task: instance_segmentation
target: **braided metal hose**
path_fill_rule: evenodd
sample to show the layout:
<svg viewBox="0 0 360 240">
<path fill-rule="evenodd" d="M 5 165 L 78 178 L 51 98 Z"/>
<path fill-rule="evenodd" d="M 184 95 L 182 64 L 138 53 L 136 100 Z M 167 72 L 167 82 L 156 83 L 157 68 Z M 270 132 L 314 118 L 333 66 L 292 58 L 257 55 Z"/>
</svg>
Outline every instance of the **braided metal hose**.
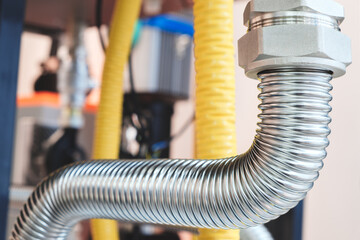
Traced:
<svg viewBox="0 0 360 240">
<path fill-rule="evenodd" d="M 261 110 L 259 128 L 254 143 L 248 152 L 235 157 L 217 160 L 141 160 L 95 161 L 79 163 L 55 172 L 40 184 L 24 206 L 14 227 L 11 239 L 64 239 L 74 224 L 83 219 L 94 218 L 107 218 L 125 221 L 188 226 L 192 227 L 233 229 L 255 226 L 276 218 L 296 205 L 312 187 L 323 165 L 322 160 L 326 155 L 325 149 L 328 144 L 327 137 L 330 131 L 327 125 L 330 121 L 328 114 L 331 108 L 328 104 L 331 99 L 329 92 L 332 88 L 329 82 L 332 78 L 330 72 L 301 69 L 288 69 L 263 72 L 259 74 L 261 94 L 259 96 L 262 102 L 259 106 Z"/>
</svg>

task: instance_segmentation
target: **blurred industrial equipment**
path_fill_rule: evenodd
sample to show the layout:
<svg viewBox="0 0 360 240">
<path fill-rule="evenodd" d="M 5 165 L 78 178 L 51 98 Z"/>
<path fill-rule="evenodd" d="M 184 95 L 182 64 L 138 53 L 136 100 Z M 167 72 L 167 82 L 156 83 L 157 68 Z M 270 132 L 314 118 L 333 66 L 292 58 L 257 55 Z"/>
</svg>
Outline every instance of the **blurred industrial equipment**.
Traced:
<svg viewBox="0 0 360 240">
<path fill-rule="evenodd" d="M 138 42 L 134 46 L 129 59 L 128 70 L 128 80 L 125 86 L 126 91 L 124 103 L 124 124 L 122 144 L 122 158 L 127 158 L 133 156 L 137 158 L 146 158 L 147 156 L 158 157 L 169 157 L 169 143 L 172 139 L 171 132 L 171 119 L 173 112 L 173 106 L 176 101 L 180 100 L 184 100 L 189 97 L 190 75 L 192 58 L 191 58 L 193 27 L 189 19 L 172 15 L 162 15 L 147 19 L 141 20 L 141 34 Z M 138 141 L 137 152 L 131 152 L 129 142 L 132 138 Z M 135 130 L 135 138 L 131 136 L 131 132 Z M 185 126 L 190 125 L 184 121 Z"/>
<path fill-rule="evenodd" d="M 85 103 L 85 98 L 91 84 L 91 80 L 88 71 L 84 41 L 85 24 L 75 18 L 69 19 L 65 34 L 57 34 L 56 43 L 48 61 L 42 64 L 43 72 L 35 83 L 35 96 L 29 99 L 23 98 L 18 106 L 16 148 L 14 173 L 12 182 L 18 186 L 34 186 L 49 173 L 67 164 L 85 159 L 91 155 L 91 140 L 93 133 L 94 114 L 83 108 Z M 169 148 L 171 140 L 179 135 L 191 124 L 193 117 L 184 122 L 182 129 L 175 135 L 171 137 L 171 119 L 175 101 L 188 99 L 189 95 L 190 77 L 192 58 L 192 42 L 193 32 L 192 17 L 189 13 L 180 15 L 169 14 L 146 18 L 140 20 L 134 34 L 133 48 L 126 73 L 124 109 L 123 116 L 123 125 L 120 158 L 131 159 L 151 157 L 169 157 Z M 149 225 L 137 225 L 131 228 L 122 228 L 121 239 L 179 239 L 175 230 L 168 231 Z M 17 211 L 21 206 L 18 198 L 11 207 L 9 214 L 9 222 L 13 222 Z M 11 193 L 24 192 L 22 188 L 14 187 Z M 78 142 L 85 146 L 84 151 Z"/>
</svg>

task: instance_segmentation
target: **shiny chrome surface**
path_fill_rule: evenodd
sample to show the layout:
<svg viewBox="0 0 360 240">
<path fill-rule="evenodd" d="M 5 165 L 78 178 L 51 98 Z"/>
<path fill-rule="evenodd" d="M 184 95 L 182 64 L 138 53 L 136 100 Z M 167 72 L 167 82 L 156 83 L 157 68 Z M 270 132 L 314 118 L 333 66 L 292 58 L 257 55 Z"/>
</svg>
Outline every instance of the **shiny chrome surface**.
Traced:
<svg viewBox="0 0 360 240">
<path fill-rule="evenodd" d="M 274 12 L 270 13 L 262 14 L 249 20 L 248 32 L 258 28 L 278 25 L 301 24 L 306 24 L 310 25 L 323 26 L 328 27 L 340 31 L 340 25 L 339 21 L 331 17 L 324 15 L 309 12 L 291 11 L 286 11 L 282 12 Z"/>
<path fill-rule="evenodd" d="M 262 0 L 251 0 L 248 4 L 244 13 L 244 24 L 248 29 L 248 33 L 238 40 L 238 46 L 239 55 L 238 62 L 240 67 L 244 68 L 246 75 L 250 78 L 256 79 L 258 73 L 266 70 L 292 67 L 299 68 L 313 68 L 330 70 L 335 78 L 342 76 L 346 73 L 346 69 L 352 62 L 351 40 L 344 34 L 340 32 L 340 25 L 344 19 L 344 8 L 334 0 L 318 0 L 314 1 L 296 0 L 287 1 L 281 0 L 264 1 Z"/>
<path fill-rule="evenodd" d="M 329 92 L 332 88 L 329 82 L 332 78 L 331 73 L 322 70 L 294 69 L 284 69 L 263 72 L 259 74 L 261 92 L 259 96 L 262 102 L 259 107 L 263 112 L 258 116 L 261 120 L 253 145 L 246 153 L 235 157 L 210 161 L 204 160 L 176 160 L 95 161 L 79 163 L 63 169 L 51 175 L 39 185 L 24 207 L 14 227 L 11 239 L 64 239 L 74 224 L 83 219 L 92 218 L 108 218 L 123 221 L 210 228 L 245 228 L 265 223 L 285 213 L 300 201 L 312 187 L 323 165 L 322 160 L 326 155 L 327 137 L 330 132 L 328 125 L 330 118 L 328 114 L 332 108 L 328 104 L 331 99 Z"/>
</svg>

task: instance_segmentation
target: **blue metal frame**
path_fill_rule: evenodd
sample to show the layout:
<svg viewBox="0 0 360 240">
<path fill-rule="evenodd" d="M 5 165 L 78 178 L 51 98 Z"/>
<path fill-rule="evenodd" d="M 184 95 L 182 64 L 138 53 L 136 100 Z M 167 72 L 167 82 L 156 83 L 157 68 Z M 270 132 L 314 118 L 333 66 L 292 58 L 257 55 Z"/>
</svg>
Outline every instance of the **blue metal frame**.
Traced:
<svg viewBox="0 0 360 240">
<path fill-rule="evenodd" d="M 0 240 L 5 240 L 9 197 L 9 191 L 11 172 L 12 155 L 13 151 L 14 128 L 16 107 L 16 98 L 17 86 L 18 68 L 20 48 L 21 35 L 23 27 L 23 23 L 25 8 L 25 0 L 0 0 Z"/>
<path fill-rule="evenodd" d="M 301 201 L 296 207 L 292 209 L 287 213 L 272 221 L 266 224 L 266 225 L 268 229 L 276 240 L 300 240 L 302 239 L 303 217 L 303 201 Z"/>
<path fill-rule="evenodd" d="M 303 221 L 304 200 L 297 205 L 294 212 L 293 233 L 293 240 L 302 240 Z"/>
</svg>

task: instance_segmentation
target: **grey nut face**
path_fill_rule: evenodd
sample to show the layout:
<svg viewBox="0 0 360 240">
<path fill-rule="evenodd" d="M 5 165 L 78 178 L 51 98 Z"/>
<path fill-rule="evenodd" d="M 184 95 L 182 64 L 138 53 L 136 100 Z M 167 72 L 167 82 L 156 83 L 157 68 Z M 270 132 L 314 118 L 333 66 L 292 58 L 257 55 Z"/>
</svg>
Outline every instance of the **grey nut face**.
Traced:
<svg viewBox="0 0 360 240">
<path fill-rule="evenodd" d="M 316 13 L 332 17 L 340 23 L 344 20 L 344 10 L 343 6 L 336 2 L 332 0 L 251 0 L 248 4 L 245 10 L 244 15 L 244 25 L 248 26 L 249 20 L 255 17 L 264 13 L 278 12 L 285 11 L 299 11 Z"/>
<path fill-rule="evenodd" d="M 256 74 L 264 67 L 271 65 L 278 68 L 289 66 L 309 66 L 310 63 L 319 63 L 319 65 L 324 66 L 325 70 L 330 70 L 334 72 L 334 76 L 342 76 L 345 72 L 345 68 L 352 62 L 351 49 L 351 44 L 350 40 L 347 36 L 336 30 L 321 26 L 301 24 L 294 24 L 292 25 L 279 25 L 255 29 L 249 32 L 238 41 L 239 59 L 239 65 L 244 68 L 249 77 L 256 78 Z"/>
</svg>

